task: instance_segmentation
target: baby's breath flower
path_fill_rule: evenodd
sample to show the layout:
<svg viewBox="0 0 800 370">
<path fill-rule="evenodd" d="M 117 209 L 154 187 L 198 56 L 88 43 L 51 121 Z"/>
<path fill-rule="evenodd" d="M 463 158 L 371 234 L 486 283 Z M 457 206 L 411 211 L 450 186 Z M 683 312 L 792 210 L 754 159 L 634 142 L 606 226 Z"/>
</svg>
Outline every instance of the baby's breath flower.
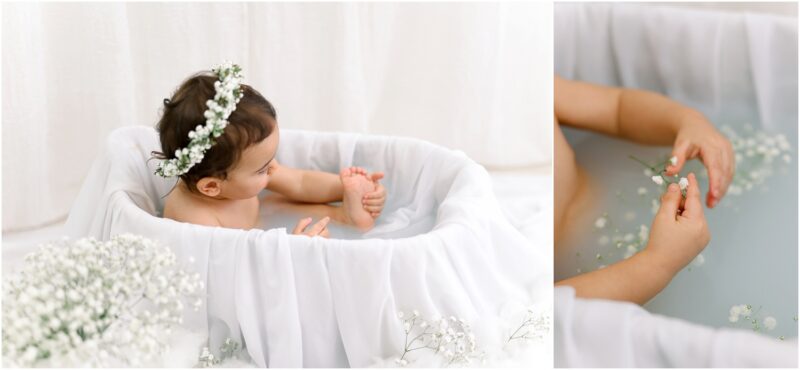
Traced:
<svg viewBox="0 0 800 370">
<path fill-rule="evenodd" d="M 705 262 L 705 258 L 702 253 L 700 254 L 699 254 L 693 259 L 692 264 L 693 265 L 697 267 L 703 266 Z"/>
<path fill-rule="evenodd" d="M 138 303 L 148 300 L 144 293 L 160 286 L 157 282 L 165 278 L 170 286 L 193 284 L 193 280 L 185 280 L 186 273 L 181 269 L 155 267 L 151 261 L 162 256 L 175 256 L 168 248 L 138 236 L 126 234 L 113 237 L 109 242 L 101 242 L 91 238 L 78 240 L 71 243 L 66 239 L 45 244 L 27 256 L 22 270 L 4 283 L 3 322 L 3 357 L 20 366 L 66 366 L 71 367 L 124 365 L 133 366 L 150 361 L 166 347 L 161 334 L 167 331 L 172 322 L 181 320 L 182 311 L 171 309 L 179 305 L 184 296 L 198 295 L 197 289 L 180 286 L 186 294 L 156 289 L 156 293 L 162 300 L 145 308 Z M 149 309 L 159 312 L 158 319 L 150 320 Z"/>
<path fill-rule="evenodd" d="M 632 257 L 632 256 L 638 252 L 638 250 L 636 246 L 632 244 L 627 246 L 626 252 L 623 257 L 625 259 Z"/>
<path fill-rule="evenodd" d="M 453 316 L 443 318 L 437 315 L 432 319 L 426 319 L 418 310 L 412 310 L 410 316 L 405 315 L 402 311 L 398 312 L 398 318 L 402 323 L 405 335 L 404 352 L 394 361 L 397 365 L 403 367 L 409 365 L 409 353 L 416 350 L 429 350 L 438 355 L 444 357 L 448 364 L 457 364 L 462 365 L 470 363 L 472 359 L 482 357 L 484 353 L 476 351 L 475 337 L 472 333 L 470 327 L 464 319 Z"/>
<path fill-rule="evenodd" d="M 595 227 L 599 229 L 601 229 L 605 227 L 607 222 L 607 220 L 605 217 L 601 217 L 595 220 Z"/>
<path fill-rule="evenodd" d="M 659 175 L 655 175 L 651 177 L 652 181 L 658 185 L 663 185 L 664 183 L 663 177 Z"/>
<path fill-rule="evenodd" d="M 206 102 L 207 110 L 203 113 L 206 120 L 206 126 L 197 125 L 194 130 L 189 132 L 188 136 L 191 140 L 187 148 L 177 149 L 174 153 L 174 158 L 160 162 L 155 173 L 160 176 L 165 177 L 179 176 L 185 174 L 195 165 L 201 162 L 205 154 L 215 143 L 214 138 L 221 136 L 228 123 L 227 119 L 235 109 L 242 96 L 240 85 L 242 78 L 241 69 L 238 65 L 226 62 L 211 69 L 217 76 L 219 80 L 214 83 L 216 93 L 214 97 Z"/>
<path fill-rule="evenodd" d="M 688 186 L 689 183 L 687 178 L 683 177 L 680 178 L 679 184 L 680 190 L 685 190 Z"/>
<path fill-rule="evenodd" d="M 773 135 L 763 131 L 748 129 L 748 137 L 744 138 L 729 126 L 724 126 L 719 130 L 727 136 L 732 145 L 737 170 L 729 187 L 727 194 L 732 195 L 740 195 L 764 183 L 766 179 L 775 173 L 777 159 L 783 160 L 784 165 L 792 162 L 792 149 L 785 135 L 781 134 Z"/>
<path fill-rule="evenodd" d="M 777 324 L 777 320 L 773 317 L 771 316 L 767 316 L 763 321 L 764 327 L 768 329 L 768 330 L 772 330 L 775 328 Z"/>
<path fill-rule="evenodd" d="M 648 239 L 649 235 L 649 229 L 646 225 L 642 224 L 640 227 L 638 235 L 639 238 L 641 243 L 645 243 Z"/>
</svg>

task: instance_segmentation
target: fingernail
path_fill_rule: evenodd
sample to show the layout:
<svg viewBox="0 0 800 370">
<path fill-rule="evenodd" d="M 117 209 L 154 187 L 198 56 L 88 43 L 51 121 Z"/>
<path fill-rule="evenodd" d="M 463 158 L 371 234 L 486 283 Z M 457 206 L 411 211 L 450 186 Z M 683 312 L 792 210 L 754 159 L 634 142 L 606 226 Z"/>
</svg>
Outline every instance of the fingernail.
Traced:
<svg viewBox="0 0 800 370">
<path fill-rule="evenodd" d="M 671 183 L 668 187 L 668 191 L 671 192 L 676 192 L 678 189 L 679 188 L 677 184 Z"/>
</svg>

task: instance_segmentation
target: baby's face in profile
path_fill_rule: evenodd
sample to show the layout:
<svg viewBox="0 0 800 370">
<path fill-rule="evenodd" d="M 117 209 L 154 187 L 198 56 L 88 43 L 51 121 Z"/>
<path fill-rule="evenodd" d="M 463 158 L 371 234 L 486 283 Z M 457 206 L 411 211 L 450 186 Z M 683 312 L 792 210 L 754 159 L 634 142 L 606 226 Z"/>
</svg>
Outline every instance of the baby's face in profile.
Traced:
<svg viewBox="0 0 800 370">
<path fill-rule="evenodd" d="M 260 142 L 251 146 L 244 150 L 238 162 L 233 169 L 229 170 L 227 178 L 221 183 L 221 196 L 228 199 L 248 199 L 256 196 L 267 186 L 279 142 L 279 130 L 276 124 L 274 131 L 266 138 Z"/>
</svg>

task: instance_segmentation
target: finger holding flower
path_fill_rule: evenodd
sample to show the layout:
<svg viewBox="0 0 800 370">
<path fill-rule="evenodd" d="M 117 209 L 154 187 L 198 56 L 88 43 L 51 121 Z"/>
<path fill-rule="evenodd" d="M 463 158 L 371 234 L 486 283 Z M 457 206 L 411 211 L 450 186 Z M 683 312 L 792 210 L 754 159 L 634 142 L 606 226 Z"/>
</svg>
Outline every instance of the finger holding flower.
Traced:
<svg viewBox="0 0 800 370">
<path fill-rule="evenodd" d="M 678 174 L 688 160 L 699 158 L 707 168 L 709 179 L 709 189 L 706 195 L 706 205 L 710 208 L 715 207 L 727 192 L 728 188 L 732 181 L 735 169 L 735 158 L 732 145 L 718 130 L 699 113 L 694 112 L 686 117 L 677 134 L 673 148 L 673 161 L 666 168 L 665 175 L 670 176 Z"/>
</svg>

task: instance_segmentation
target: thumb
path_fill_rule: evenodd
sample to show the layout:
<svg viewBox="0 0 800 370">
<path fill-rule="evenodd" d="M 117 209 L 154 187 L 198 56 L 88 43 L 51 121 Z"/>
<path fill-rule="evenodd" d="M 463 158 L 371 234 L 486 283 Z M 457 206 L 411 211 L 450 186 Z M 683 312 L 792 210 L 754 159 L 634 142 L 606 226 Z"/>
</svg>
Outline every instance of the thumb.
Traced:
<svg viewBox="0 0 800 370">
<path fill-rule="evenodd" d="M 688 155 L 692 144 L 688 141 L 681 141 L 683 142 L 676 143 L 673 149 L 671 159 L 675 157 L 675 164 L 670 163 L 666 168 L 666 174 L 670 176 L 679 173 L 682 168 L 688 159 Z"/>
<path fill-rule="evenodd" d="M 677 184 L 672 183 L 668 186 L 667 191 L 663 195 L 661 199 L 661 205 L 658 212 L 658 218 L 668 218 L 675 221 L 682 197 L 681 193 Z"/>
<path fill-rule="evenodd" d="M 702 203 L 700 199 L 700 193 L 699 186 L 694 173 L 690 173 L 688 177 L 689 182 L 686 191 L 685 209 L 681 216 L 701 218 L 704 217 Z"/>
</svg>

